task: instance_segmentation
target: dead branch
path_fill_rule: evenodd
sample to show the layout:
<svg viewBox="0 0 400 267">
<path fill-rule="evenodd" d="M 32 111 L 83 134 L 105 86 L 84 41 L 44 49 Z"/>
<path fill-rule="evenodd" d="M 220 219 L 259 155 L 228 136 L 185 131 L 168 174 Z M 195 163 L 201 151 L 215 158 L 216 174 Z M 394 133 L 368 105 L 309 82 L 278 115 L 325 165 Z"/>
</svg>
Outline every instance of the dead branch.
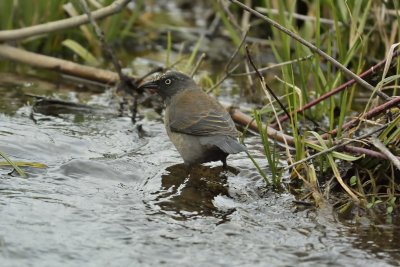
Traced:
<svg viewBox="0 0 400 267">
<path fill-rule="evenodd" d="M 400 105 L 400 96 L 396 96 L 398 97 L 395 97 L 391 100 L 376 107 L 372 109 L 368 112 L 342 125 L 341 129 L 344 130 L 351 128 L 358 124 L 361 120 L 367 120 L 376 116 L 388 110 L 393 107 L 398 106 Z M 326 133 L 320 136 L 324 139 L 326 139 L 330 136 L 334 136 L 337 134 L 338 130 L 339 129 L 335 129 L 330 132 Z"/>
<path fill-rule="evenodd" d="M 25 38 L 53 32 L 70 28 L 76 27 L 89 22 L 89 19 L 87 15 L 82 15 L 80 16 L 73 17 L 66 19 L 60 20 L 32 26 L 14 30 L 8 30 L 0 31 L 0 42 L 20 40 Z M 97 10 L 92 13 L 94 19 L 100 19 L 111 15 L 120 12 L 124 6 L 128 4 L 130 0 L 117 0 L 108 6 Z"/>
<path fill-rule="evenodd" d="M 234 121 L 239 124 L 244 126 L 258 133 L 259 131 L 258 127 L 254 119 L 247 115 L 241 112 L 240 110 L 232 108 L 230 110 L 230 114 Z M 342 148 L 346 151 L 358 155 L 363 154 L 367 155 L 371 157 L 383 159 L 388 159 L 386 155 L 382 153 L 361 147 L 351 146 L 347 143 L 344 146 L 340 145 L 334 148 Z M 284 143 L 285 139 L 288 145 L 294 146 L 295 142 L 293 137 L 285 134 L 269 126 L 266 126 L 265 130 L 268 137 L 279 142 Z M 316 143 L 312 139 L 307 142 Z"/>
<path fill-rule="evenodd" d="M 253 118 L 245 114 L 239 110 L 232 108 L 234 109 L 230 109 L 230 114 L 234 121 L 239 124 L 249 128 L 250 129 L 256 132 L 260 132 L 257 125 Z M 289 145 L 294 145 L 294 141 L 293 137 L 282 133 L 271 127 L 267 126 L 265 130 L 269 138 L 273 139 L 279 142 L 284 143 L 285 138 Z"/>
<path fill-rule="evenodd" d="M 52 57 L 29 52 L 25 50 L 13 47 L 8 45 L 4 45 L 0 44 L 0 57 L 11 60 L 21 63 L 41 68 L 52 70 L 90 80 L 101 82 L 107 84 L 114 84 L 119 81 L 119 77 L 117 73 L 110 71 L 87 66 L 82 65 L 72 62 L 65 60 Z"/>
<path fill-rule="evenodd" d="M 333 151 L 337 151 L 342 148 L 347 151 L 352 153 L 353 154 L 365 154 L 369 156 L 376 157 L 384 159 L 388 159 L 388 157 L 385 157 L 384 152 L 383 154 L 378 152 L 367 149 L 363 149 L 362 151 L 358 150 L 359 148 L 360 147 L 349 146 L 349 144 L 358 140 L 361 140 L 366 138 L 376 133 L 381 131 L 387 127 L 388 125 L 386 124 L 370 132 L 353 139 L 348 140 L 340 143 L 338 143 L 331 147 L 322 151 L 316 153 L 312 155 L 298 161 L 284 168 L 286 169 L 290 169 L 296 165 L 306 162 L 314 158 L 328 153 Z"/>
</svg>

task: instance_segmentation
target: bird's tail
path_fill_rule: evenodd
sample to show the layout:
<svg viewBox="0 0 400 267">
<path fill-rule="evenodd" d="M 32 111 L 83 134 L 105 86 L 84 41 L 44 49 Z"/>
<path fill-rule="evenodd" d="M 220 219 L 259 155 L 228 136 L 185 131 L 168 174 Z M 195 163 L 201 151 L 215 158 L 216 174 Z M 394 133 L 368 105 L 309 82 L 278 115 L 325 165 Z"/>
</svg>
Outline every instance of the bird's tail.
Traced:
<svg viewBox="0 0 400 267">
<path fill-rule="evenodd" d="M 244 145 L 243 145 L 238 142 L 236 138 L 229 136 L 209 136 L 205 137 L 201 137 L 199 142 L 203 145 L 214 145 L 218 147 L 224 152 L 229 154 L 233 154 L 248 150 L 247 149 Z"/>
</svg>

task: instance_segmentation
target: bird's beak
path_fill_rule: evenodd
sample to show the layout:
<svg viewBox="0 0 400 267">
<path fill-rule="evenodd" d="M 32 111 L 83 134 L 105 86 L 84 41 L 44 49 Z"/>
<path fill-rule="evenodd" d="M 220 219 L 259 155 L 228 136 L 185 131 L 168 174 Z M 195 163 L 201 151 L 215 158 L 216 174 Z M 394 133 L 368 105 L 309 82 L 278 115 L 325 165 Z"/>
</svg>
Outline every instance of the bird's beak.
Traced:
<svg viewBox="0 0 400 267">
<path fill-rule="evenodd" d="M 149 89 L 156 90 L 158 89 L 158 85 L 157 83 L 153 81 L 148 81 L 150 82 L 146 82 L 140 85 L 138 89 L 140 90 L 141 89 Z"/>
</svg>

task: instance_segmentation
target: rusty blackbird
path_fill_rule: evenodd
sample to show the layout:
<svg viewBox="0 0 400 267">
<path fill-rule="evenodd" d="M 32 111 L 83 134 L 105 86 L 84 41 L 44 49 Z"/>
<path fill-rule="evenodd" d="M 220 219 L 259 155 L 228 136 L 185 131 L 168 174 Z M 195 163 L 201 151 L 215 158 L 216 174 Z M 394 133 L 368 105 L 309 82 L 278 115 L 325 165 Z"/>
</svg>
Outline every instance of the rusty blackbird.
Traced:
<svg viewBox="0 0 400 267">
<path fill-rule="evenodd" d="M 197 164 L 213 161 L 222 161 L 224 169 L 227 167 L 226 159 L 229 154 L 238 153 L 247 149 L 237 141 L 238 132 L 230 115 L 221 104 L 207 94 L 196 84 L 192 78 L 180 72 L 171 71 L 152 81 L 146 82 L 139 87 L 142 89 L 151 89 L 157 92 L 163 99 L 166 106 L 165 115 L 165 124 L 167 133 L 170 139 L 180 154 L 184 161 L 185 165 L 191 166 Z"/>
</svg>

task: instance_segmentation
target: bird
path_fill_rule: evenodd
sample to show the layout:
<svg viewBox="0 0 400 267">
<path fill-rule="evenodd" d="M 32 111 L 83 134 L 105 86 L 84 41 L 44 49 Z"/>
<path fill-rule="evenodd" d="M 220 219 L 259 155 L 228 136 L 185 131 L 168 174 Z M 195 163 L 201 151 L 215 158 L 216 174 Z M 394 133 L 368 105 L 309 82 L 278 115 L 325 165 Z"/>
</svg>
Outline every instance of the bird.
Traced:
<svg viewBox="0 0 400 267">
<path fill-rule="evenodd" d="M 246 151 L 246 147 L 238 142 L 237 138 L 239 134 L 230 115 L 222 105 L 217 100 L 210 96 L 199 87 L 192 78 L 183 73 L 176 71 L 169 71 L 155 79 L 141 84 L 138 89 L 149 89 L 159 94 L 163 100 L 165 105 L 164 123 L 169 138 L 183 159 L 185 165 L 191 168 L 195 165 L 213 161 L 221 161 L 225 170 L 227 166 L 227 155 Z"/>
</svg>

